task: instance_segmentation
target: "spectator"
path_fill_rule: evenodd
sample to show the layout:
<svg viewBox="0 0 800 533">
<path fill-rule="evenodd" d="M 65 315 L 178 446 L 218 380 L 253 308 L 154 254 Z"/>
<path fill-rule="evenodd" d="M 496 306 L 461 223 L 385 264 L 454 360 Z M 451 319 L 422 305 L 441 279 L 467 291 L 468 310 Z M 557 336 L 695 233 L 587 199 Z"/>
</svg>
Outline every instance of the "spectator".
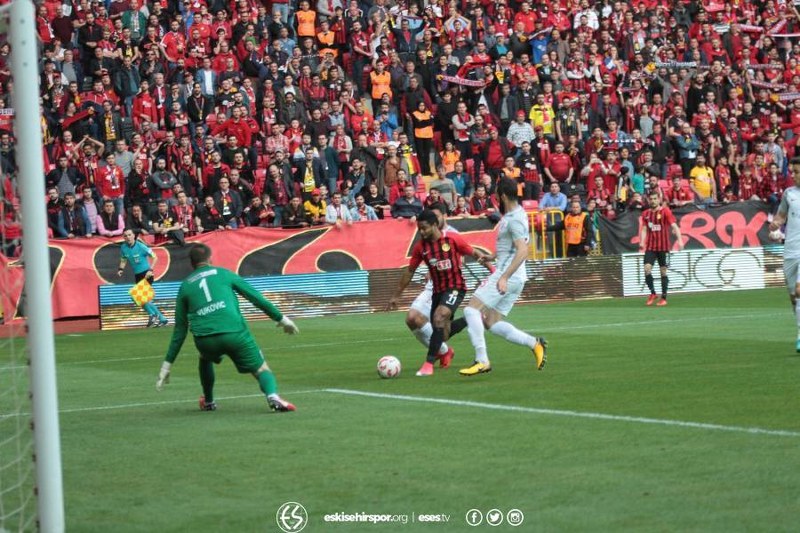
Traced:
<svg viewBox="0 0 800 533">
<path fill-rule="evenodd" d="M 552 210 L 565 211 L 567 206 L 567 198 L 565 194 L 561 192 L 560 186 L 558 182 L 551 182 L 549 189 L 549 193 L 544 195 L 539 205 L 540 209 L 547 210 Z M 613 203 L 611 207 L 613 208 Z"/>
<path fill-rule="evenodd" d="M 417 216 L 422 212 L 423 208 L 422 204 L 419 199 L 415 196 L 415 190 L 413 185 L 406 185 L 404 189 L 404 195 L 398 198 L 392 205 L 391 210 L 391 214 L 393 218 L 405 218 L 415 222 Z"/>
<path fill-rule="evenodd" d="M 282 227 L 287 228 L 300 228 L 309 226 L 308 217 L 305 211 L 304 206 L 300 197 L 294 196 L 284 211 L 282 221 Z"/>
<path fill-rule="evenodd" d="M 338 192 L 334 192 L 332 196 L 331 203 L 326 207 L 325 218 L 325 222 L 341 228 L 343 224 L 352 224 L 353 218 L 348 207 L 342 203 L 342 193 Z"/>
<path fill-rule="evenodd" d="M 237 229 L 239 225 L 239 221 L 244 207 L 242 200 L 238 192 L 230 188 L 230 182 L 228 178 L 222 178 L 219 182 L 219 189 L 214 195 L 214 201 L 217 209 L 224 220 L 226 226 L 230 229 Z"/>
<path fill-rule="evenodd" d="M 385 209 L 389 209 L 391 206 L 385 197 L 378 192 L 378 185 L 375 183 L 371 183 L 368 188 L 368 192 L 364 197 L 364 201 L 366 205 L 373 209 L 378 219 L 383 219 Z M 356 196 L 356 204 L 358 207 L 358 201 Z"/>
<path fill-rule="evenodd" d="M 76 203 L 75 193 L 69 192 L 64 195 L 64 204 L 59 215 L 57 236 L 71 239 L 77 237 L 91 237 L 91 225 L 85 211 L 81 205 Z"/>
<path fill-rule="evenodd" d="M 490 217 L 496 214 L 497 210 L 491 197 L 487 193 L 485 185 L 480 184 L 476 186 L 475 192 L 471 200 L 470 208 L 470 212 L 473 216 L 481 218 Z"/>
<path fill-rule="evenodd" d="M 352 220 L 355 222 L 364 221 L 371 221 L 378 220 L 378 216 L 372 206 L 368 205 L 363 194 L 357 194 L 355 197 L 355 206 L 351 208 L 350 212 Z"/>
<path fill-rule="evenodd" d="M 715 201 L 716 197 L 716 183 L 713 171 L 710 167 L 706 165 L 706 160 L 704 154 L 697 154 L 696 163 L 689 172 L 690 187 L 695 196 L 695 201 L 699 206 L 704 207 Z"/>
<path fill-rule="evenodd" d="M 152 221 L 145 214 L 141 205 L 137 204 L 133 204 L 128 211 L 128 214 L 126 228 L 131 229 L 137 238 L 142 238 L 151 234 L 152 232 Z"/>
<path fill-rule="evenodd" d="M 113 200 L 105 200 L 101 211 L 96 218 L 96 226 L 98 234 L 105 237 L 113 237 L 122 235 L 125 225 L 122 214 L 116 211 Z"/>
<path fill-rule="evenodd" d="M 75 193 L 77 188 L 84 179 L 75 167 L 70 165 L 70 161 L 66 154 L 62 154 L 58 158 L 56 167 L 48 173 L 45 179 L 46 188 L 56 188 L 58 193 L 59 197 L 64 197 L 66 193 Z"/>
<path fill-rule="evenodd" d="M 182 246 L 185 244 L 184 226 L 169 209 L 167 201 L 162 199 L 158 201 L 157 207 L 156 211 L 151 218 L 154 236 L 154 244 L 160 244 L 171 240 Z"/>
<path fill-rule="evenodd" d="M 230 229 L 216 206 L 215 201 L 213 196 L 207 195 L 204 200 L 204 204 L 197 209 L 196 214 L 196 225 L 198 233 L 205 233 L 214 231 Z"/>
<path fill-rule="evenodd" d="M 327 208 L 326 200 L 322 199 L 320 188 L 316 188 L 311 191 L 309 199 L 304 202 L 303 206 L 308 225 L 320 225 L 325 223 Z"/>
<path fill-rule="evenodd" d="M 440 167 L 438 172 L 433 180 L 429 182 L 429 190 L 437 189 L 441 199 L 446 205 L 448 212 L 454 210 L 457 193 L 458 195 L 455 184 L 452 180 L 448 178 L 444 171 L 444 168 Z"/>
<path fill-rule="evenodd" d="M 271 206 L 271 201 L 269 195 L 265 193 L 262 197 L 257 196 L 253 196 L 248 207 L 244 209 L 244 214 L 247 225 L 253 227 L 270 227 L 274 225 L 275 213 Z"/>
<path fill-rule="evenodd" d="M 457 161 L 454 166 L 454 171 L 446 175 L 446 179 L 450 180 L 454 185 L 456 195 L 462 196 L 467 198 L 471 197 L 473 188 L 472 183 L 472 178 L 464 171 L 464 163 L 461 161 Z"/>
<path fill-rule="evenodd" d="M 693 199 L 691 193 L 684 188 L 682 178 L 678 175 L 672 177 L 672 185 L 670 189 L 666 191 L 665 196 L 670 208 L 674 209 L 689 205 L 693 203 Z"/>
<path fill-rule="evenodd" d="M 111 201 L 115 207 L 115 211 L 119 214 L 123 213 L 124 209 L 125 183 L 125 176 L 120 168 L 116 163 L 114 152 L 110 152 L 105 155 L 106 166 L 97 169 L 95 177 L 95 184 L 102 201 Z"/>
</svg>

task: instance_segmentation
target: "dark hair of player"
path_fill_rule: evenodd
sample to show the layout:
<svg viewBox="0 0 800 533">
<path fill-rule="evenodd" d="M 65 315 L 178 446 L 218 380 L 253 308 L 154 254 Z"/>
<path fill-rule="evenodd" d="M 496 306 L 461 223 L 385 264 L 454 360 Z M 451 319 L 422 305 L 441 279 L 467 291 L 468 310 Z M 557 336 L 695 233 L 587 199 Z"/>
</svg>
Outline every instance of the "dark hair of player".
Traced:
<svg viewBox="0 0 800 533">
<path fill-rule="evenodd" d="M 429 209 L 424 209 L 420 214 L 417 219 L 418 222 L 424 222 L 430 225 L 434 226 L 438 226 L 438 219 L 436 215 L 433 211 Z"/>
<path fill-rule="evenodd" d="M 437 210 L 441 213 L 446 215 L 447 213 L 447 209 L 445 205 L 441 202 L 437 202 L 427 207 L 428 210 Z"/>
<path fill-rule="evenodd" d="M 511 200 L 518 201 L 518 186 L 516 181 L 510 178 L 504 177 L 498 181 L 496 191 L 499 199 L 501 195 Z"/>
<path fill-rule="evenodd" d="M 190 262 L 193 268 L 197 268 L 201 264 L 209 262 L 211 255 L 211 249 L 207 245 L 200 243 L 193 245 L 189 253 Z"/>
<path fill-rule="evenodd" d="M 790 165 L 800 165 L 800 157 L 793 157 L 790 161 Z"/>
</svg>

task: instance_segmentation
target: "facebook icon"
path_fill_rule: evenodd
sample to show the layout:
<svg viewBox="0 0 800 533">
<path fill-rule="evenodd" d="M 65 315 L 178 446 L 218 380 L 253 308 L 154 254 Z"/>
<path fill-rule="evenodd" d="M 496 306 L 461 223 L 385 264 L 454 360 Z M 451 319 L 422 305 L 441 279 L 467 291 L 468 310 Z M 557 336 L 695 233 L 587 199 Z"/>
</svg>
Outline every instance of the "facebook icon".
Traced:
<svg viewBox="0 0 800 533">
<path fill-rule="evenodd" d="M 483 520 L 483 515 L 481 511 L 477 509 L 470 509 L 466 514 L 466 521 L 468 525 L 473 526 L 477 526 L 481 524 Z"/>
</svg>

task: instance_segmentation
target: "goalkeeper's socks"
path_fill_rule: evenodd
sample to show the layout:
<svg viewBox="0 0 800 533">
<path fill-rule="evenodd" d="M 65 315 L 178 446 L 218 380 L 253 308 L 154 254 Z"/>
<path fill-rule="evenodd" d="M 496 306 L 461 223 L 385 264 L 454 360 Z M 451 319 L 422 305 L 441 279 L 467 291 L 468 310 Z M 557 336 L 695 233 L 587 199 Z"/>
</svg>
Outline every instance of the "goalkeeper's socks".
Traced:
<svg viewBox="0 0 800 533">
<path fill-rule="evenodd" d="M 215 370 L 212 362 L 201 359 L 199 361 L 199 371 L 201 384 L 203 391 L 206 404 L 210 404 L 214 402 L 213 391 L 215 380 Z"/>
<path fill-rule="evenodd" d="M 267 397 L 277 394 L 277 382 L 275 376 L 271 370 L 266 370 L 261 372 L 257 375 L 257 379 L 259 383 L 260 388 Z"/>
<path fill-rule="evenodd" d="M 662 299 L 666 299 L 667 297 L 668 288 L 669 284 L 669 280 L 668 276 L 664 275 L 661 278 Z"/>
</svg>

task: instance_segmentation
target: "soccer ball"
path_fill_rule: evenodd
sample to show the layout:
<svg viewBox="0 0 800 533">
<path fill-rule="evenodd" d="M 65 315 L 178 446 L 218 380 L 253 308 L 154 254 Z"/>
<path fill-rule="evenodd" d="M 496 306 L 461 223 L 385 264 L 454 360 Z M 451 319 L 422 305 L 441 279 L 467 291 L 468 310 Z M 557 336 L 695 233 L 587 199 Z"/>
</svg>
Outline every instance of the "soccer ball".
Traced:
<svg viewBox="0 0 800 533">
<path fill-rule="evenodd" d="M 387 355 L 380 358 L 377 365 L 377 372 L 380 377 L 386 379 L 398 377 L 401 371 L 401 364 L 398 358 L 391 355 Z"/>
</svg>

